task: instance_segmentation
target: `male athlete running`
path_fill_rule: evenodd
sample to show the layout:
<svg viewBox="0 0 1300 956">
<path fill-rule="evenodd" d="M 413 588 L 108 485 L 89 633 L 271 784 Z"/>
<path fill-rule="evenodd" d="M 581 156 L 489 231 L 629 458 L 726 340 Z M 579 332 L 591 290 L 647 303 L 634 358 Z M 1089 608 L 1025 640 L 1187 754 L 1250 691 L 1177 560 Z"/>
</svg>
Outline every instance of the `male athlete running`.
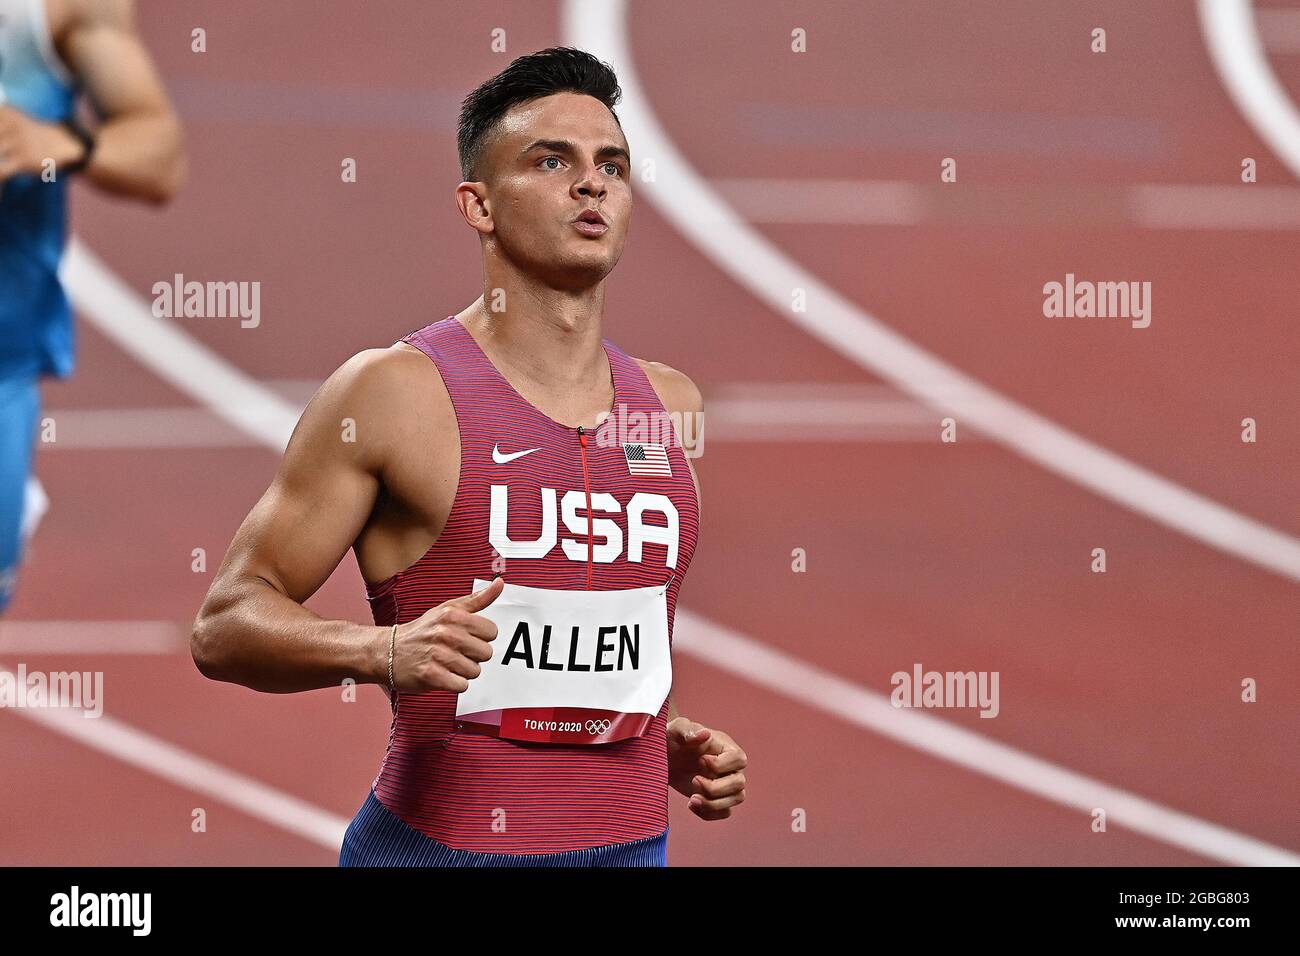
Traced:
<svg viewBox="0 0 1300 956">
<path fill-rule="evenodd" d="M 587 53 L 562 47 L 520 58 L 467 97 L 460 112 L 458 209 L 481 241 L 484 295 L 458 314 L 429 324 L 389 348 L 362 351 L 331 376 L 304 411 L 274 482 L 240 528 L 194 625 L 192 654 L 203 675 L 270 692 L 294 692 L 354 681 L 388 688 L 394 714 L 384 764 L 342 844 L 342 865 L 665 865 L 669 785 L 705 820 L 724 819 L 745 797 L 745 754 L 728 735 L 679 716 L 669 698 L 671 630 L 677 595 L 695 549 L 699 522 L 698 484 L 674 429 L 629 435 L 629 426 L 702 413 L 700 393 L 687 376 L 658 363 L 632 359 L 602 336 L 605 278 L 620 259 L 632 211 L 629 149 L 613 109 L 621 95 L 613 72 Z M 323 619 L 302 607 L 352 546 L 366 584 L 376 627 Z"/>
<path fill-rule="evenodd" d="M 70 375 L 75 362 L 72 314 L 57 275 L 64 244 L 68 177 L 80 170 L 93 185 L 108 192 L 160 202 L 170 199 L 184 174 L 180 127 L 134 25 L 132 0 L 0 0 L 0 615 L 10 601 L 24 544 L 45 506 L 44 492 L 30 472 L 39 410 L 39 377 Z M 85 90 L 101 121 L 92 134 L 73 119 L 77 90 Z"/>
</svg>

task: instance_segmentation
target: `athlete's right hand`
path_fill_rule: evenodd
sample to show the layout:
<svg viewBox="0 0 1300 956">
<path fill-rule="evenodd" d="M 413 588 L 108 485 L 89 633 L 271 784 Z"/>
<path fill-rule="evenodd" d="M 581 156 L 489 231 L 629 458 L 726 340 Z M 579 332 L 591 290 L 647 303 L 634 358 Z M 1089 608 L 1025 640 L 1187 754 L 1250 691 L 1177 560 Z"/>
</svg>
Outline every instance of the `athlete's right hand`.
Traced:
<svg viewBox="0 0 1300 956">
<path fill-rule="evenodd" d="M 486 587 L 463 597 L 452 599 L 431 609 L 418 618 L 397 627 L 393 653 L 393 681 L 398 691 L 409 693 L 431 690 L 449 690 L 460 694 L 469 688 L 469 681 L 481 673 L 480 664 L 492 658 L 490 642 L 497 637 L 498 627 L 493 621 L 476 613 L 490 605 L 502 592 L 505 582 L 498 576 Z"/>
</svg>

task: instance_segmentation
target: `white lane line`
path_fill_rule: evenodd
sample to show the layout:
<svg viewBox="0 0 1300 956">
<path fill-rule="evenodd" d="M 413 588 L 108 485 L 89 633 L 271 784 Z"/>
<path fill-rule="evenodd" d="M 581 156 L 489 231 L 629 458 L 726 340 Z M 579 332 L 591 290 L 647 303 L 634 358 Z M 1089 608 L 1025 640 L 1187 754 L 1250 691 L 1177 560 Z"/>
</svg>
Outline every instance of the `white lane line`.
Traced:
<svg viewBox="0 0 1300 956">
<path fill-rule="evenodd" d="M 942 418 L 931 408 L 887 386 L 863 384 L 789 383 L 732 383 L 706 395 L 705 442 L 782 443 L 793 441 L 824 442 L 939 442 Z M 51 409 L 45 413 L 57 426 L 57 441 L 43 445 L 43 452 L 136 449 L 164 450 L 262 447 L 262 443 L 202 406 L 165 408 Z"/>
<path fill-rule="evenodd" d="M 852 224 L 913 225 L 932 217 L 931 192 L 920 184 L 903 181 L 868 180 L 788 180 L 764 178 L 713 179 L 711 185 L 729 204 L 741 211 L 749 222 L 777 224 Z"/>
<path fill-rule="evenodd" d="M 911 442 L 941 446 L 942 417 L 932 408 L 884 384 L 858 383 L 752 383 L 732 382 L 709 390 L 705 397 L 703 443 L 705 455 L 710 442 L 855 442 Z"/>
<path fill-rule="evenodd" d="M 624 130 L 641 155 L 655 158 L 656 180 L 642 185 L 660 213 L 719 268 L 781 315 L 831 348 L 903 390 L 983 432 L 1025 458 L 1116 503 L 1221 550 L 1300 582 L 1300 540 L 1178 485 L 1062 427 L 988 387 L 909 341 L 785 255 L 718 197 L 692 167 L 661 127 L 637 76 L 626 40 L 626 3 L 614 0 L 568 0 L 563 7 L 563 34 L 567 42 L 615 65 L 625 97 L 618 109 Z M 791 310 L 792 295 L 797 288 L 806 292 L 806 311 Z"/>
<path fill-rule="evenodd" d="M 1026 187 L 969 184 L 962 186 L 961 203 L 950 207 L 944 201 L 944 187 L 894 181 L 731 178 L 709 180 L 709 185 L 749 224 L 786 225 L 894 226 L 1008 224 L 1028 221 L 1035 226 L 1078 223 L 1081 199 L 1079 191 L 1052 191 L 1036 186 L 1031 203 L 1025 203 Z M 1126 186 L 1110 191 L 1095 187 L 1088 192 L 1098 200 L 1089 210 L 1088 226 L 1177 230 L 1268 230 L 1291 231 L 1300 229 L 1300 188 L 1292 186 L 1151 183 Z"/>
<path fill-rule="evenodd" d="M 1232 865 L 1300 866 L 1300 855 L 1151 801 L 1070 770 L 921 711 L 893 707 L 887 695 L 865 689 L 831 673 L 684 610 L 677 611 L 673 647 L 778 694 L 967 769 L 1080 812 L 1079 828 L 1088 826 L 1087 816 L 1095 807 L 1106 810 L 1107 820 L 1162 842 Z"/>
<path fill-rule="evenodd" d="M 825 400 L 776 405 L 758 400 L 717 400 L 706 409 L 705 443 L 866 442 L 874 441 L 939 443 L 940 419 L 933 410 L 913 402 L 900 401 L 872 404 Z M 58 423 L 58 441 L 44 445 L 41 452 L 137 450 L 180 450 L 260 448 L 264 445 L 202 409 L 180 408 L 175 409 L 51 410 L 46 414 Z M 973 433 L 963 440 L 979 440 Z"/>
<path fill-rule="evenodd" d="M 1221 81 L 1237 108 L 1268 147 L 1272 149 L 1296 177 L 1300 179 L 1300 113 L 1270 67 L 1255 25 L 1250 0 L 1199 0 L 1198 7 L 1201 32 Z"/>
<path fill-rule="evenodd" d="M 106 268 L 94 254 L 75 238 L 68 245 L 59 273 L 75 306 L 98 330 L 173 387 L 198 399 L 231 424 L 277 450 L 283 450 L 299 416 L 283 402 L 265 403 L 266 390 L 250 377 L 217 358 L 170 320 L 155 318 L 147 301 Z"/>
<path fill-rule="evenodd" d="M 208 760 L 110 717 L 86 718 L 80 708 L 0 709 L 0 714 L 10 713 L 32 721 L 50 730 L 191 791 L 212 797 L 249 815 L 337 852 L 349 821 L 242 774 Z M 18 678 L 6 665 L 0 663 L 0 673 L 6 673 L 11 682 Z"/>
<path fill-rule="evenodd" d="M 1130 214 L 1136 224 L 1148 228 L 1199 230 L 1270 230 L 1289 231 L 1300 229 L 1300 187 L 1243 184 L 1217 185 L 1193 184 L 1131 187 L 1127 193 Z"/>
<path fill-rule="evenodd" d="M 210 448 L 263 448 L 266 444 L 255 438 L 246 430 L 232 426 L 226 417 L 218 416 L 206 408 L 177 407 L 171 408 L 51 409 L 44 414 L 56 424 L 57 441 L 42 445 L 41 452 L 132 449 L 187 450 Z"/>
<path fill-rule="evenodd" d="M 87 654 L 128 654 L 147 655 L 175 653 L 186 648 L 189 636 L 179 623 L 168 621 L 52 621 L 2 620 L 0 624 L 0 654 Z"/>
</svg>

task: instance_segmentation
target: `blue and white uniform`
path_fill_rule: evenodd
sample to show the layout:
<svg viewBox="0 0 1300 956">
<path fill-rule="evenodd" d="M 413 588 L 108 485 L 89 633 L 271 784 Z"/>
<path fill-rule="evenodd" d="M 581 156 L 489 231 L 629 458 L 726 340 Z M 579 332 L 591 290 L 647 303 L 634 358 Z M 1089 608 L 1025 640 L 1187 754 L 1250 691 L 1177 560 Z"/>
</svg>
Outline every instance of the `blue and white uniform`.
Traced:
<svg viewBox="0 0 1300 956">
<path fill-rule="evenodd" d="M 72 314 L 57 274 L 66 236 L 67 176 L 45 183 L 38 174 L 22 174 L 0 184 L 0 611 L 7 605 L 15 580 L 23 542 L 23 531 L 42 496 L 34 480 L 29 481 L 39 408 L 39 377 L 47 375 L 65 378 L 74 369 L 75 347 Z M 62 122 L 72 117 L 77 84 L 55 52 L 49 30 L 44 0 L 0 0 L 0 105 L 11 106 L 42 122 Z"/>
</svg>

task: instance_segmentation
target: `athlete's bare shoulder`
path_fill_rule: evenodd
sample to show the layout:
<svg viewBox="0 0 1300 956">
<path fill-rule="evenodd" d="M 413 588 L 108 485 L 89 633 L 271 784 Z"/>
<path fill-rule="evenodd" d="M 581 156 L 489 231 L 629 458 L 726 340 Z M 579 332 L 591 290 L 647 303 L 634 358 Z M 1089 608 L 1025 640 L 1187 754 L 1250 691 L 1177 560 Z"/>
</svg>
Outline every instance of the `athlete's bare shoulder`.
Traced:
<svg viewBox="0 0 1300 956">
<path fill-rule="evenodd" d="M 695 488 L 697 500 L 700 496 L 700 485 L 695 469 L 689 460 L 702 450 L 703 400 L 700 390 L 687 375 L 666 364 L 637 358 L 635 359 L 644 371 L 668 414 L 675 416 L 673 423 L 679 441 L 687 451 L 688 465 Z"/>
<path fill-rule="evenodd" d="M 637 358 L 637 362 L 646 374 L 664 406 L 668 412 L 691 413 L 700 413 L 703 409 L 703 399 L 700 391 L 691 378 L 684 373 L 663 363 Z"/>
<path fill-rule="evenodd" d="M 427 385 L 429 375 L 437 376 L 436 366 L 419 350 L 404 343 L 398 343 L 390 347 L 366 349 L 353 355 L 334 372 L 322 386 L 320 393 L 332 397 L 344 397 L 371 405 L 381 406 L 390 402 L 393 398 L 422 381 Z"/>
<path fill-rule="evenodd" d="M 298 427 L 312 440 L 331 434 L 330 444 L 335 444 L 339 431 L 353 438 L 350 442 L 369 470 L 382 470 L 394 452 L 406 445 L 422 443 L 456 430 L 454 408 L 434 362 L 416 348 L 402 343 L 385 348 L 372 348 L 356 353 L 331 374 L 312 398 Z"/>
</svg>

